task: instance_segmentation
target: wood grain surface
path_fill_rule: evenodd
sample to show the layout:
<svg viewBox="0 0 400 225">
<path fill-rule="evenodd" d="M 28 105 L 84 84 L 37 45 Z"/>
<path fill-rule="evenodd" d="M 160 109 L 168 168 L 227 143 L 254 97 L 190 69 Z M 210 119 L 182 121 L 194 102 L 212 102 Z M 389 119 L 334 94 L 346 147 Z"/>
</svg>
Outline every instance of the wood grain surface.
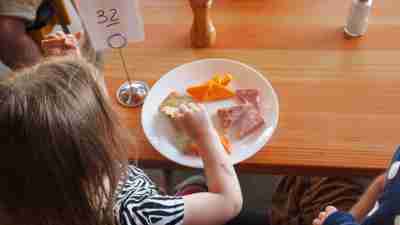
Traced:
<svg viewBox="0 0 400 225">
<path fill-rule="evenodd" d="M 241 61 L 261 71 L 272 84 L 279 96 L 280 106 L 280 117 L 279 126 L 272 139 L 265 148 L 252 158 L 240 164 L 239 169 L 266 173 L 322 175 L 375 175 L 383 171 L 387 166 L 395 149 L 400 142 L 400 16 L 398 12 L 400 1 L 392 0 L 375 2 L 368 32 L 364 37 L 356 39 L 346 39 L 343 33 L 343 27 L 351 2 L 347 0 L 324 1 L 320 0 L 219 0 L 214 2 L 211 12 L 218 36 L 214 47 L 205 49 L 192 49 L 190 43 L 190 31 L 192 20 L 192 13 L 188 0 L 147 0 L 142 2 L 146 34 L 146 42 L 132 44 L 123 52 L 128 62 L 128 68 L 134 78 L 154 84 L 161 76 L 178 65 L 202 58 L 227 58 Z M 130 159 L 134 159 L 139 155 L 141 165 L 149 167 L 175 167 L 176 165 L 164 158 L 152 148 L 145 138 L 140 125 L 140 109 L 126 109 L 118 105 L 113 97 L 114 106 L 137 140 L 137 149 L 130 149 Z M 115 91 L 124 80 L 123 68 L 118 53 L 109 51 L 106 55 L 106 79 L 111 96 L 115 96 Z"/>
</svg>

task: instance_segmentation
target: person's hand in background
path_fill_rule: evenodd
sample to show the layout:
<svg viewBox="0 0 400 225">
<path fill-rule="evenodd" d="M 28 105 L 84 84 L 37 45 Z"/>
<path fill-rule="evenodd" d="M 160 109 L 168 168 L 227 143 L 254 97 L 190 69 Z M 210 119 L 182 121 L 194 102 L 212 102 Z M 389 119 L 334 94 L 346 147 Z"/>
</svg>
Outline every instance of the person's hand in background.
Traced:
<svg viewBox="0 0 400 225">
<path fill-rule="evenodd" d="M 326 219 L 327 218 L 334 213 L 338 211 L 335 207 L 331 206 L 327 206 L 329 207 L 326 207 L 325 211 L 323 211 L 319 214 L 318 218 L 314 219 L 313 224 L 314 225 L 323 225 Z"/>
<path fill-rule="evenodd" d="M 41 46 L 45 56 L 51 57 L 52 56 L 65 56 L 70 55 L 81 56 L 81 54 L 79 46 L 79 41 L 81 38 L 81 33 L 79 32 L 75 34 L 66 34 L 62 32 L 57 32 L 57 33 L 47 36 L 46 39 L 42 40 Z"/>
</svg>

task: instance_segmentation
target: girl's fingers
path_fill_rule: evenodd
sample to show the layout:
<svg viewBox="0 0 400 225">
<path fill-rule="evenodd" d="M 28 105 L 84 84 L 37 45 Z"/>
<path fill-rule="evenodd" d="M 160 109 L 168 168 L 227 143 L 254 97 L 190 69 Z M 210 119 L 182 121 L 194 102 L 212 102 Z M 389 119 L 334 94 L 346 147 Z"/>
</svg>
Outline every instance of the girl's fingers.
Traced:
<svg viewBox="0 0 400 225">
<path fill-rule="evenodd" d="M 206 109 L 204 105 L 205 104 L 197 104 L 197 105 L 201 110 L 205 111 Z"/>
<path fill-rule="evenodd" d="M 179 121 L 183 121 L 182 120 L 184 116 L 184 114 L 180 112 L 176 112 L 174 115 L 175 120 Z"/>
<path fill-rule="evenodd" d="M 198 104 L 192 103 L 190 103 L 189 102 L 188 107 L 195 112 L 197 112 L 201 110 L 201 109 Z"/>
<path fill-rule="evenodd" d="M 191 110 L 190 109 L 186 104 L 181 104 L 179 107 L 180 112 L 184 113 L 182 114 L 190 113 Z"/>
</svg>

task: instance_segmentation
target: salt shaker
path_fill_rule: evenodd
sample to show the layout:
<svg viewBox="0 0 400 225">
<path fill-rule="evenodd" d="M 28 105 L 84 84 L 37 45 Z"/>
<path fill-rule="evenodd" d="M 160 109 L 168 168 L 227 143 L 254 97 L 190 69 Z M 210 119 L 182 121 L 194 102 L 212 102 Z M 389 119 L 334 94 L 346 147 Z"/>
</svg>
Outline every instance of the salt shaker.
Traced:
<svg viewBox="0 0 400 225">
<path fill-rule="evenodd" d="M 202 48 L 209 47 L 215 44 L 216 38 L 216 30 L 214 26 L 210 15 L 210 11 L 213 1 L 214 0 L 189 0 L 191 7 L 193 11 L 193 24 L 191 30 L 191 38 L 192 46 L 198 48 Z"/>
<path fill-rule="evenodd" d="M 372 7 L 372 1 L 374 0 L 353 0 L 351 8 L 349 17 L 348 17 L 346 26 L 344 28 L 345 33 L 350 36 L 353 37 L 358 37 L 363 35 L 366 33 L 368 26 L 368 22 Z"/>
</svg>

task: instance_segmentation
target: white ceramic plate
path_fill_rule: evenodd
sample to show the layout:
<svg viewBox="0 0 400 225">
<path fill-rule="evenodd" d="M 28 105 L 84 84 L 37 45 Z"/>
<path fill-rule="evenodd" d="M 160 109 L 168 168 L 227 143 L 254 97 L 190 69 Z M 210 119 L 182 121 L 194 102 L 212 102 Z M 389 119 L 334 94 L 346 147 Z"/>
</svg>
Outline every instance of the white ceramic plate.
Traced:
<svg viewBox="0 0 400 225">
<path fill-rule="evenodd" d="M 240 140 L 230 136 L 232 144 L 232 152 L 231 156 L 232 160 L 235 164 L 247 159 L 257 153 L 269 140 L 278 124 L 279 108 L 277 96 L 271 85 L 260 72 L 242 63 L 231 60 L 223 59 L 204 59 L 179 66 L 166 74 L 153 86 L 146 99 L 142 111 L 142 125 L 146 136 L 154 148 L 167 158 L 179 164 L 191 167 L 200 168 L 203 166 L 201 159 L 195 156 L 185 155 L 176 149 L 174 142 L 175 133 L 173 127 L 168 119 L 158 111 L 158 107 L 167 96 L 173 91 L 185 94 L 186 88 L 193 85 L 197 85 L 210 79 L 216 74 L 230 73 L 234 77 L 229 86 L 234 90 L 238 89 L 247 88 L 259 89 L 261 94 L 261 113 L 266 121 L 266 125 L 250 135 Z M 216 117 L 216 113 L 218 108 L 231 106 L 236 104 L 234 100 L 219 101 L 205 104 L 206 108 L 212 119 L 216 127 L 219 124 Z"/>
</svg>

